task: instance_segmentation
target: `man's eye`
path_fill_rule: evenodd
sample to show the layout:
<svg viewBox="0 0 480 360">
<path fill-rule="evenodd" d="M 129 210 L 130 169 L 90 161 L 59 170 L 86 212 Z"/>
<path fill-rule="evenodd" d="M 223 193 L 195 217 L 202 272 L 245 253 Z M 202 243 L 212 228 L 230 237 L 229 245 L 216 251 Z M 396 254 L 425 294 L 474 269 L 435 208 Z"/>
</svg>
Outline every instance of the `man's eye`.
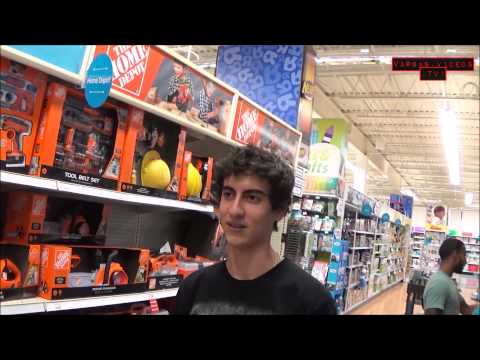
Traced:
<svg viewBox="0 0 480 360">
<path fill-rule="evenodd" d="M 222 193 L 222 197 L 227 199 L 232 197 L 233 193 L 229 191 L 225 191 Z"/>
<path fill-rule="evenodd" d="M 248 197 L 248 201 L 255 203 L 258 203 L 260 201 L 260 197 L 255 195 L 249 195 Z"/>
</svg>

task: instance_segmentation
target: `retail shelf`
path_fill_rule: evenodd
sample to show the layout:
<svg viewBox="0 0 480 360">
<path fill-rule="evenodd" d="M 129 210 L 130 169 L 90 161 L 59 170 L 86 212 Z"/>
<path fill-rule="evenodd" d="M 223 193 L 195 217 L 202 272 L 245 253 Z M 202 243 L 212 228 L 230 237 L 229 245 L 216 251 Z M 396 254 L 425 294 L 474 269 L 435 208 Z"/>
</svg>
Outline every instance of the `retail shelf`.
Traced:
<svg viewBox="0 0 480 360">
<path fill-rule="evenodd" d="M 371 235 L 375 235 L 376 234 L 372 232 L 362 231 L 363 230 L 348 229 L 348 231 L 361 234 Z"/>
<path fill-rule="evenodd" d="M 346 267 L 352 269 L 354 268 L 366 266 L 368 266 L 372 263 L 368 263 L 364 264 L 360 264 L 350 265 Z"/>
<path fill-rule="evenodd" d="M 359 250 L 368 249 L 372 249 L 372 247 L 351 247 L 348 249 L 355 250 Z"/>
<path fill-rule="evenodd" d="M 480 250 L 466 250 L 467 252 L 471 252 L 478 253 L 480 252 Z"/>
<path fill-rule="evenodd" d="M 179 288 L 151 291 L 140 293 L 107 296 L 56 300 L 47 300 L 39 297 L 27 299 L 4 301 L 0 303 L 0 315 L 9 315 L 24 314 L 44 312 L 52 312 L 66 310 L 70 310 L 94 307 L 123 304 L 135 302 L 148 301 L 152 299 L 158 299 L 175 297 Z"/>
<path fill-rule="evenodd" d="M 40 189 L 80 195 L 100 199 L 104 199 L 118 201 L 133 204 L 166 207 L 213 213 L 213 206 L 209 205 L 197 204 L 192 202 L 175 200 L 122 192 L 66 182 L 27 175 L 13 173 L 5 171 L 0 171 L 0 177 L 1 183 L 31 187 Z"/>
<path fill-rule="evenodd" d="M 445 231 L 437 230 L 426 230 L 426 232 L 431 232 L 442 233 L 446 234 L 446 232 Z"/>
<path fill-rule="evenodd" d="M 480 274 L 480 272 L 476 272 L 468 271 L 464 270 L 463 273 L 476 274 Z"/>
<path fill-rule="evenodd" d="M 308 196 L 310 196 L 315 197 L 319 199 L 323 197 L 324 198 L 330 198 L 339 199 L 339 197 L 337 195 L 331 194 L 312 193 L 309 192 L 304 192 L 303 195 Z"/>
<path fill-rule="evenodd" d="M 420 255 L 413 255 L 415 254 L 411 255 L 412 258 L 420 258 Z"/>
</svg>

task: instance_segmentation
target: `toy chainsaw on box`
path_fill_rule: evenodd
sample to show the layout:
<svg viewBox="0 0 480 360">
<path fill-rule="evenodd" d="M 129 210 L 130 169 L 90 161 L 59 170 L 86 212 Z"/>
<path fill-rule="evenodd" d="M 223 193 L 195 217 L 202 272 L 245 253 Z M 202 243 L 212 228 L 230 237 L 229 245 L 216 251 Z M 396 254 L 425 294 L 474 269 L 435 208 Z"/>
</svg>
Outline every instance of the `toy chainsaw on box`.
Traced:
<svg viewBox="0 0 480 360">
<path fill-rule="evenodd" d="M 6 259 L 0 259 L 0 289 L 19 288 L 21 285 L 21 272 L 17 266 L 9 259 L 5 258 Z"/>
</svg>

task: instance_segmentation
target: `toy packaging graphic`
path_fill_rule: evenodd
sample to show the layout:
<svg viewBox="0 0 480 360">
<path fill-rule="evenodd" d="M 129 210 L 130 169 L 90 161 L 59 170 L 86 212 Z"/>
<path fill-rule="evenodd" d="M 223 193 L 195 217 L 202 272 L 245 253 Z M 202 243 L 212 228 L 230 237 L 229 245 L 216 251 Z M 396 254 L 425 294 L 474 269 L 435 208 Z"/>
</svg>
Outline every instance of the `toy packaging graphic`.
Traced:
<svg viewBox="0 0 480 360">
<path fill-rule="evenodd" d="M 179 193 L 179 199 L 203 203 L 209 204 L 210 200 L 213 171 L 213 157 L 204 158 L 195 156 L 189 151 L 185 151 L 182 169 Z"/>
<path fill-rule="evenodd" d="M 103 245 L 105 241 L 105 234 L 108 223 L 108 216 L 112 206 L 85 201 L 56 197 L 24 191 L 14 191 L 1 194 L 2 202 L 5 206 L 5 223 L 3 229 L 2 239 L 7 242 L 27 245 L 33 243 L 48 244 L 60 244 L 64 243 L 80 245 Z"/>
<path fill-rule="evenodd" d="M 87 105 L 82 92 L 58 83 L 50 83 L 48 88 L 46 104 L 42 114 L 40 125 L 36 140 L 30 173 L 36 175 L 79 184 L 116 189 L 120 173 L 120 167 L 127 126 L 128 112 L 135 109 L 123 107 L 111 101 L 106 103 L 99 109 L 92 109 Z"/>
<path fill-rule="evenodd" d="M 38 71 L 19 63 L 0 57 L 0 64 L 0 169 L 14 172 L 27 173 L 30 165 L 35 138 L 37 132 L 42 105 L 46 89 L 47 79 L 46 75 Z"/>
<path fill-rule="evenodd" d="M 137 119 L 137 124 L 130 131 L 132 137 L 125 140 L 130 143 L 125 147 L 134 149 L 125 153 L 123 157 L 128 157 L 122 170 L 122 178 L 121 191 L 145 195 L 156 196 L 174 199 L 178 199 L 178 193 L 183 161 L 183 157 L 186 137 L 186 132 L 176 124 L 169 122 L 150 114 L 145 113 L 143 118 Z M 135 139 L 133 139 L 133 133 L 135 133 Z"/>
<path fill-rule="evenodd" d="M 141 100 L 160 108 L 174 113 L 189 121 L 225 136 L 229 125 L 233 93 L 215 81 L 201 74 L 155 46 L 145 45 L 96 45 L 94 56 L 105 52 L 110 56 L 113 66 L 113 79 L 112 88 L 125 94 Z"/>
<path fill-rule="evenodd" d="M 40 283 L 39 296 L 48 299 L 58 299 L 140 292 L 147 290 L 147 280 L 149 261 L 149 250 L 84 246 L 43 245 L 41 255 Z"/>
<path fill-rule="evenodd" d="M 271 119 L 244 99 L 239 98 L 232 132 L 232 139 L 243 144 L 249 144 L 257 146 L 273 153 L 286 160 L 291 166 L 295 166 L 299 144 L 300 146 L 301 135 L 291 130 L 278 122 Z"/>
<path fill-rule="evenodd" d="M 4 300 L 31 297 L 37 296 L 37 288 L 39 283 L 40 261 L 40 245 L 30 245 L 28 246 L 16 244 L 8 244 L 0 243 L 0 301 Z"/>
<path fill-rule="evenodd" d="M 346 123 L 343 119 L 314 119 L 312 124 L 311 145 L 309 151 L 309 171 L 306 182 L 305 192 L 327 192 L 336 193 L 339 183 L 339 179 L 343 172 L 343 168 L 345 165 L 347 149 L 347 138 L 349 129 Z"/>
</svg>

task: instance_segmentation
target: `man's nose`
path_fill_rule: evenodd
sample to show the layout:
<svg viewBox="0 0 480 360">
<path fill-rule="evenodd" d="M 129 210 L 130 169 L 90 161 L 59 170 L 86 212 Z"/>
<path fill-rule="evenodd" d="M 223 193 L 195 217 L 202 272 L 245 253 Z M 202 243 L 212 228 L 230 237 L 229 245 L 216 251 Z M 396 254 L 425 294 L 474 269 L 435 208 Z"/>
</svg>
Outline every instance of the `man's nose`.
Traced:
<svg viewBox="0 0 480 360">
<path fill-rule="evenodd" d="M 237 195 L 234 200 L 231 204 L 230 209 L 229 207 L 229 212 L 232 217 L 239 217 L 244 216 L 245 212 L 243 207 L 243 203 L 240 195 Z"/>
</svg>

